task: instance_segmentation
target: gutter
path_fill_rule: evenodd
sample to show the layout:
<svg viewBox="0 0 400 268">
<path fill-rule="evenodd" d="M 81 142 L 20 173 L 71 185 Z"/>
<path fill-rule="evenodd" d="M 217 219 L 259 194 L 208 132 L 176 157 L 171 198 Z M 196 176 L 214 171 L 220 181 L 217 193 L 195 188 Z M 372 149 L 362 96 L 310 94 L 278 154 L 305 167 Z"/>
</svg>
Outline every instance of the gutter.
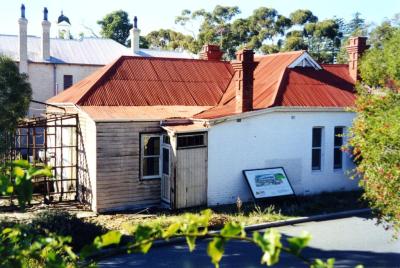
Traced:
<svg viewBox="0 0 400 268">
<path fill-rule="evenodd" d="M 275 112 L 350 112 L 344 107 L 310 107 L 294 106 L 288 107 L 282 106 L 274 107 L 247 112 L 213 119 L 193 119 L 193 121 L 202 122 L 206 122 L 211 125 L 214 125 L 233 120 L 244 119 L 255 116 L 258 116 Z"/>
</svg>

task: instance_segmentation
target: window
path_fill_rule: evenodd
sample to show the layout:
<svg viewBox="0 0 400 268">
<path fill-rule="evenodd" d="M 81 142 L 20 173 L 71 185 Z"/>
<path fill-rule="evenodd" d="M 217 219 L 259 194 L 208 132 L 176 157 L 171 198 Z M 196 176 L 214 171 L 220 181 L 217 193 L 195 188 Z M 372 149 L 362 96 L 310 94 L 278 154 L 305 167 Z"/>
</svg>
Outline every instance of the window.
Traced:
<svg viewBox="0 0 400 268">
<path fill-rule="evenodd" d="M 334 130 L 334 159 L 333 163 L 334 169 L 341 169 L 342 167 L 343 154 L 341 150 L 341 148 L 343 144 L 343 138 L 344 128 L 342 127 L 335 127 Z"/>
<path fill-rule="evenodd" d="M 159 135 L 153 134 L 143 134 L 141 137 L 141 165 L 142 177 L 143 179 L 160 178 L 161 174 L 160 147 L 161 143 L 161 139 Z"/>
<path fill-rule="evenodd" d="M 323 128 L 319 127 L 316 127 L 312 129 L 312 170 L 321 170 L 322 150 L 322 136 Z"/>
<path fill-rule="evenodd" d="M 205 146 L 205 142 L 204 144 L 205 138 L 205 134 L 203 133 L 201 134 L 191 134 L 179 135 L 177 139 L 177 148 L 179 149 L 188 148 L 192 148 Z"/>
<path fill-rule="evenodd" d="M 64 89 L 64 90 L 72 86 L 73 84 L 73 76 L 71 75 L 64 75 L 63 79 Z"/>
<path fill-rule="evenodd" d="M 170 171 L 169 173 L 169 156 L 170 152 L 168 148 L 163 148 L 163 167 L 162 165 L 163 174 L 168 175 L 169 175 Z"/>
</svg>

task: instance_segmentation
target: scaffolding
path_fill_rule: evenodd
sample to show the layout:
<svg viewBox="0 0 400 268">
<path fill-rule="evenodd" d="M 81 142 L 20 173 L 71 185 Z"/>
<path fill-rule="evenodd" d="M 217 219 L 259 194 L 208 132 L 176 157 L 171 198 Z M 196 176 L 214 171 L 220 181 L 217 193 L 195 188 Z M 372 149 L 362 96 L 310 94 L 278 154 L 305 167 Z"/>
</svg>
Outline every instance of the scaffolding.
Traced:
<svg viewBox="0 0 400 268">
<path fill-rule="evenodd" d="M 78 200 L 78 194 L 79 176 L 78 172 L 79 152 L 79 119 L 77 114 L 71 114 L 49 113 L 44 116 L 28 118 L 19 124 L 15 132 L 3 135 L 2 145 L 4 146 L 1 159 L 4 162 L 19 159 L 23 159 L 28 160 L 31 165 L 35 167 L 50 166 L 53 175 L 51 178 L 43 177 L 36 177 L 33 182 L 34 190 L 34 195 L 42 195 L 45 203 L 61 201 Z"/>
</svg>

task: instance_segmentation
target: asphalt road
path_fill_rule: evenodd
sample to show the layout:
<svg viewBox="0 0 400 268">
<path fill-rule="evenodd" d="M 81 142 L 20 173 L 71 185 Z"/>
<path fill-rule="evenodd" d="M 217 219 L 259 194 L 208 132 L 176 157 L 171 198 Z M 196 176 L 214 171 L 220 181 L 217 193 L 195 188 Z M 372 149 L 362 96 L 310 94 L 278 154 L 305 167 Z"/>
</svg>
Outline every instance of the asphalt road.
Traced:
<svg viewBox="0 0 400 268">
<path fill-rule="evenodd" d="M 336 258 L 335 267 L 353 267 L 358 264 L 362 264 L 366 267 L 400 267 L 400 240 L 392 240 L 393 233 L 385 230 L 380 226 L 375 225 L 376 220 L 367 215 L 340 219 L 299 224 L 277 228 L 285 237 L 298 235 L 304 230 L 309 231 L 313 237 L 309 247 L 303 253 L 306 257 L 324 259 L 332 257 Z M 138 254 L 117 256 L 100 262 L 100 267 L 108 268 L 123 267 L 182 267 L 186 268 L 205 267 L 213 267 L 206 253 L 207 241 L 201 241 L 194 252 L 189 253 L 185 244 L 179 244 L 159 247 L 151 249 L 147 255 Z M 220 264 L 221 267 L 265 267 L 260 265 L 261 250 L 249 243 L 243 242 L 229 242 L 226 248 L 224 256 Z M 280 263 L 273 267 L 307 267 L 294 257 L 282 254 Z"/>
</svg>

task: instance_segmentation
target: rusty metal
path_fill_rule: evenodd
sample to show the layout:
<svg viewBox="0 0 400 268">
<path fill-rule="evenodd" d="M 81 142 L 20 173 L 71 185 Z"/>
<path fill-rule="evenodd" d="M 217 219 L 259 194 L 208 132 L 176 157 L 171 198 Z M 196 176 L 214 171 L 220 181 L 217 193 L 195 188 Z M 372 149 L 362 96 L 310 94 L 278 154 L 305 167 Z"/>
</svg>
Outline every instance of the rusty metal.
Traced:
<svg viewBox="0 0 400 268">
<path fill-rule="evenodd" d="M 194 60 L 184 59 L 150 58 L 130 57 L 125 56 L 120 59 L 79 82 L 69 89 L 50 99 L 49 103 L 69 102 L 84 106 L 140 106 L 171 105 L 210 106 L 217 105 L 231 80 L 233 74 L 233 70 L 229 62 L 219 61 Z"/>
</svg>

